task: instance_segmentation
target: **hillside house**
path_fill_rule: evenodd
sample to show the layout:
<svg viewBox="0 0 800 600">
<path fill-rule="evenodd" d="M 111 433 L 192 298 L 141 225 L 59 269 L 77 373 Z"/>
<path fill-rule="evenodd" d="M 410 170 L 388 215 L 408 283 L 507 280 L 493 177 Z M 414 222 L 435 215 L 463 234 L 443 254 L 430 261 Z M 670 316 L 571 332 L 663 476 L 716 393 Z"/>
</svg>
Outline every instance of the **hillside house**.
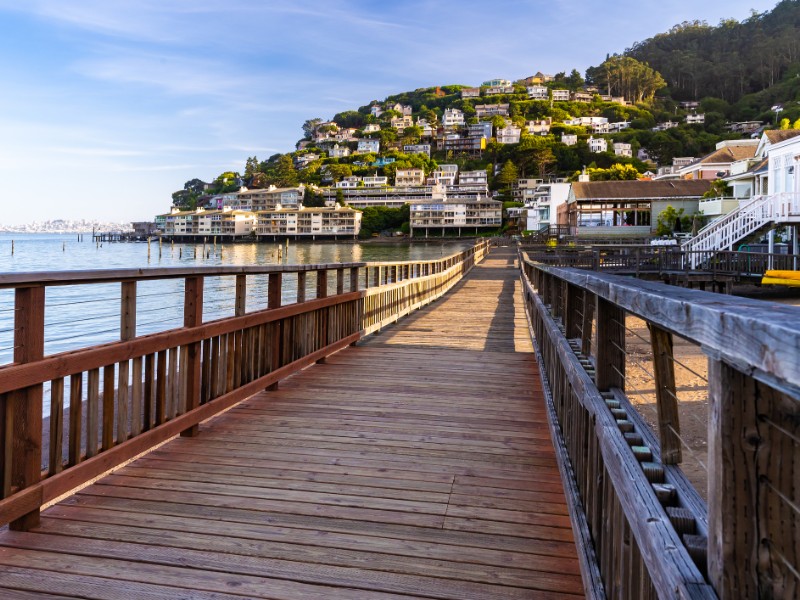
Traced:
<svg viewBox="0 0 800 600">
<path fill-rule="evenodd" d="M 496 104 L 476 105 L 475 107 L 477 118 L 496 116 L 508 116 L 509 112 L 509 106 L 508 102 L 503 104 Z"/>
<path fill-rule="evenodd" d="M 714 151 L 686 166 L 680 169 L 679 176 L 683 179 L 701 179 L 712 180 L 724 177 L 730 174 L 731 164 L 744 159 L 751 159 L 755 157 L 760 141 L 751 139 L 744 140 L 726 140 L 718 142 Z"/>
<path fill-rule="evenodd" d="M 480 97 L 481 93 L 481 88 L 476 87 L 474 88 L 463 88 L 461 91 L 461 98 L 476 98 Z"/>
<path fill-rule="evenodd" d="M 595 138 L 591 135 L 587 142 L 590 152 L 594 153 L 598 153 L 607 152 L 608 148 L 608 141 L 604 138 Z"/>
<path fill-rule="evenodd" d="M 364 154 L 369 153 L 376 154 L 380 152 L 380 140 L 376 139 L 359 139 L 358 142 L 357 149 L 358 153 Z"/>
<path fill-rule="evenodd" d="M 442 124 L 445 129 L 460 128 L 464 126 L 464 115 L 462 111 L 454 108 L 445 108 L 442 119 Z"/>
<path fill-rule="evenodd" d="M 527 87 L 527 91 L 529 99 L 538 100 L 549 100 L 549 91 L 546 86 L 538 85 L 532 85 Z"/>
<path fill-rule="evenodd" d="M 552 100 L 556 102 L 563 101 L 570 101 L 570 91 L 567 89 L 552 89 L 551 92 L 552 96 Z"/>
<path fill-rule="evenodd" d="M 515 125 L 510 124 L 505 127 L 497 129 L 497 133 L 496 138 L 498 143 L 503 144 L 515 144 L 519 143 L 521 135 L 521 129 Z"/>
</svg>

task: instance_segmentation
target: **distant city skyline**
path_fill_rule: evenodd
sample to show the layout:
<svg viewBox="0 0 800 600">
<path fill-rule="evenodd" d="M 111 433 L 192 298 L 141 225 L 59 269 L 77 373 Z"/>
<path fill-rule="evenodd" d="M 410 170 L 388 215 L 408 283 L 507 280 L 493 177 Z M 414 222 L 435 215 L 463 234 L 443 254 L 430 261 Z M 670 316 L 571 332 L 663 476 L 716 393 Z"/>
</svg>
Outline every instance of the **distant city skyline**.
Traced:
<svg viewBox="0 0 800 600">
<path fill-rule="evenodd" d="M 609 4 L 568 0 L 522 2 L 503 0 L 493 3 L 416 0 L 401 3 L 337 0 L 298 0 L 284 6 L 252 0 L 175 0 L 171 1 L 31 0 L 25 3 L 0 0 L 0 76 L 5 83 L 0 98 L 0 173 L 3 189 L 3 224 L 18 224 L 49 219 L 148 220 L 169 210 L 172 192 L 194 177 L 209 181 L 225 170 L 243 171 L 246 158 L 254 155 L 261 159 L 293 150 L 305 119 L 324 118 L 406 90 L 445 84 L 475 85 L 495 77 L 518 79 L 540 71 L 548 73 L 585 69 L 685 20 L 704 20 L 713 25 L 726 18 L 746 19 L 752 9 L 762 12 L 773 9 L 774 1 L 661 2 L 624 0 Z"/>
</svg>

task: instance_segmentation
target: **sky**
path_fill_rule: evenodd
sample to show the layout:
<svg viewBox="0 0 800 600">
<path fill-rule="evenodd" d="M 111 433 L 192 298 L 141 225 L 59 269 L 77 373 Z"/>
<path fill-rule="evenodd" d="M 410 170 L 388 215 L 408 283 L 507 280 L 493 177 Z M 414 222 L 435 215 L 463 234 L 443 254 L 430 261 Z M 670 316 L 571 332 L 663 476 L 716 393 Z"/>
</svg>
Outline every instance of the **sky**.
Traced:
<svg viewBox="0 0 800 600">
<path fill-rule="evenodd" d="M 53 219 L 92 219 L 117 222 L 148 220 L 169 210 L 172 193 L 194 177 L 209 181 L 225 170 L 243 171 L 248 156 L 261 158 L 293 150 L 305 119 L 334 115 L 404 91 L 444 84 L 477 85 L 490 78 L 520 79 L 538 71 L 553 73 L 600 64 L 606 57 L 686 20 L 704 20 L 713 25 L 725 18 L 746 19 L 753 8 L 760 13 L 772 9 L 775 0 L 698 0 L 592 2 L 584 0 L 496 0 L 490 3 L 471 0 L 412 0 L 400 2 L 325 0 L 0 0 L 0 224 L 13 225 Z"/>
</svg>

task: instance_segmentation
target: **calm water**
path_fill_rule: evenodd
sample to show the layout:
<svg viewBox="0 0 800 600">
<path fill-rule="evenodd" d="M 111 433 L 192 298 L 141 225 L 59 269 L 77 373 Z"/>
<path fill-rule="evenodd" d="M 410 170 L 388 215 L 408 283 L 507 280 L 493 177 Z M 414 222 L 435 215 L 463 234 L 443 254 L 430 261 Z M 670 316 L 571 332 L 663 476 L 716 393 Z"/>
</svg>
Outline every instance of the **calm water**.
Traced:
<svg viewBox="0 0 800 600">
<path fill-rule="evenodd" d="M 91 241 L 91 234 L 84 234 L 84 242 L 79 242 L 77 234 L 0 234 L 0 273 L 92 269 L 278 264 L 278 244 L 227 244 L 223 245 L 181 244 L 151 244 L 149 252 L 147 243 L 107 243 L 99 245 Z M 48 287 L 45 320 L 45 353 L 50 354 L 119 339 L 119 284 Z M 421 243 L 381 244 L 290 242 L 288 248 L 283 244 L 283 264 L 311 264 L 343 262 L 425 260 L 448 255 L 467 247 L 469 242 L 455 242 L 442 245 Z M 183 280 L 143 282 L 137 286 L 137 335 L 182 326 Z M 234 302 L 234 277 L 207 278 L 205 286 L 204 320 L 233 315 Z M 13 291 L 0 289 L 0 364 L 11 362 L 13 354 Z M 266 307 L 266 277 L 250 277 L 248 281 L 248 310 Z M 296 284 L 293 276 L 284 277 L 284 302 L 294 302 Z"/>
</svg>

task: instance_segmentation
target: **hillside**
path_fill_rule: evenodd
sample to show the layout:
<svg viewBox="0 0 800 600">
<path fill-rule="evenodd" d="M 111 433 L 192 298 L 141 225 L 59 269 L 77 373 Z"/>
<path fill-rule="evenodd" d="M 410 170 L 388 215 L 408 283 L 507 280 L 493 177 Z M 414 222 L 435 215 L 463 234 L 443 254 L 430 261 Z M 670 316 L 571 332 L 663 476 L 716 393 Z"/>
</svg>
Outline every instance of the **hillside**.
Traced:
<svg viewBox="0 0 800 600">
<path fill-rule="evenodd" d="M 487 170 L 491 190 L 508 193 L 513 178 L 573 177 L 586 166 L 595 178 L 634 178 L 680 157 L 699 157 L 711 151 L 719 140 L 748 136 L 760 128 L 778 126 L 778 116 L 772 107 L 780 104 L 780 118 L 792 123 L 800 118 L 800 0 L 783 0 L 769 13 L 755 14 L 742 23 L 728 20 L 713 28 L 704 23 L 683 23 L 587 70 L 586 80 L 575 70 L 549 75 L 539 73 L 513 81 L 493 80 L 474 87 L 450 84 L 404 92 L 336 114 L 328 121 L 321 118 L 307 119 L 296 151 L 262 160 L 250 156 L 242 173 L 225 172 L 209 185 L 195 178 L 173 195 L 173 205 L 192 208 L 201 197 L 236 190 L 241 184 L 251 187 L 288 187 L 304 184 L 311 187 L 305 203 L 322 203 L 315 186 L 328 186 L 352 176 L 379 176 L 393 184 L 397 169 L 418 167 L 428 176 L 442 163 L 457 164 L 461 171 Z M 756 121 L 745 128 L 738 121 Z"/>
</svg>

